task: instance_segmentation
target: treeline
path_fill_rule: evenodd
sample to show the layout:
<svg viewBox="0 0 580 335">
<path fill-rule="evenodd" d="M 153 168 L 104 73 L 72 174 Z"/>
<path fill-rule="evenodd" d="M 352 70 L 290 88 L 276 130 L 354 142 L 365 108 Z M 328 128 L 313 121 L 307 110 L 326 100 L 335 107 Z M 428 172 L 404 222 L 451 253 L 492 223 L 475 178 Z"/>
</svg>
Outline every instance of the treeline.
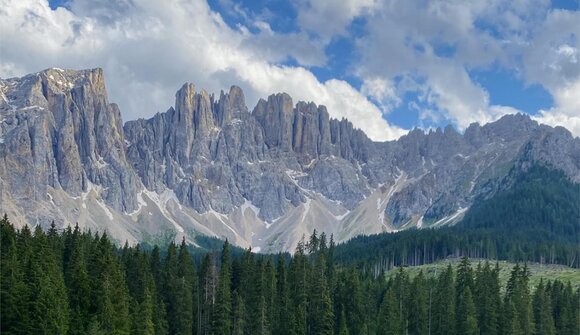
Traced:
<svg viewBox="0 0 580 335">
<path fill-rule="evenodd" d="M 533 262 L 565 265 L 576 268 L 580 267 L 580 185 L 570 182 L 562 172 L 536 165 L 531 167 L 524 173 L 514 169 L 500 185 L 488 185 L 489 189 L 505 187 L 496 191 L 493 197 L 477 199 L 465 215 L 464 219 L 454 227 L 444 227 L 436 229 L 408 230 L 394 234 L 387 233 L 370 236 L 359 236 L 337 247 L 337 260 L 343 263 L 358 263 L 377 273 L 398 266 L 427 264 L 451 256 L 508 260 L 514 262 Z"/>
<path fill-rule="evenodd" d="M 400 266 L 413 266 L 427 264 L 450 257 L 458 257 L 483 258 L 509 261 L 514 262 L 535 262 L 545 264 L 560 264 L 576 268 L 580 267 L 580 244 L 571 242 L 537 231 L 530 231 L 526 230 L 516 231 L 500 228 L 465 228 L 460 226 L 428 229 L 402 231 L 394 234 L 388 233 L 366 236 L 358 236 L 336 247 L 336 261 L 342 264 L 356 264 L 376 274 Z"/>
<path fill-rule="evenodd" d="M 293 257 L 257 255 L 247 251 L 238 256 L 232 256 L 227 241 L 220 252 L 208 252 L 196 260 L 185 243 L 171 244 L 165 249 L 144 250 L 138 246 L 118 249 L 106 235 L 84 233 L 75 228 L 59 233 L 53 225 L 46 233 L 38 227 L 32 232 L 26 227 L 16 231 L 5 217 L 1 222 L 1 276 L 0 280 L 1 334 L 10 334 L 217 334 L 343 335 L 400 334 L 523 334 L 579 334 L 580 293 L 568 283 L 543 282 L 534 290 L 528 283 L 529 274 L 525 265 L 514 267 L 506 288 L 500 288 L 497 267 L 486 263 L 472 267 L 465 257 L 455 270 L 449 267 L 433 279 L 420 274 L 411 279 L 401 267 L 394 276 L 377 275 L 349 266 L 336 265 L 334 261 L 335 245 L 324 234 L 311 236 L 307 242 L 300 242 Z"/>
</svg>

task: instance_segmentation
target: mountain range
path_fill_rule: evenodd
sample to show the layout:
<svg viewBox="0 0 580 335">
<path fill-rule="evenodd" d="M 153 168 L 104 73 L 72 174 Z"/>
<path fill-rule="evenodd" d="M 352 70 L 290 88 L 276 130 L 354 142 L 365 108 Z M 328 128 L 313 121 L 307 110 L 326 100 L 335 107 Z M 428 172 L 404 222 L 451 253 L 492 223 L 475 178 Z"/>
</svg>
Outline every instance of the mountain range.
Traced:
<svg viewBox="0 0 580 335">
<path fill-rule="evenodd" d="M 13 223 L 47 226 L 53 221 L 60 227 L 77 224 L 82 228 L 107 232 L 120 242 L 154 241 L 184 238 L 193 245 L 198 234 L 226 238 L 234 244 L 263 252 L 292 251 L 302 237 L 316 230 L 333 236 L 338 243 L 359 235 L 456 224 L 475 201 L 488 198 L 517 182 L 509 173 L 515 169 L 523 172 L 537 164 L 562 171 L 573 182 L 580 183 L 580 140 L 564 128 L 541 125 L 524 114 L 508 115 L 486 125 L 472 124 L 461 134 L 451 126 L 427 131 L 416 128 L 396 141 L 374 142 L 345 119 L 332 119 L 325 107 L 311 102 L 294 102 L 288 94 L 279 93 L 260 100 L 251 111 L 246 104 L 243 91 L 237 85 L 215 96 L 186 83 L 176 93 L 174 106 L 150 118 L 123 122 L 118 106 L 108 100 L 103 71 L 98 69 L 76 71 L 53 68 L 19 78 L 0 79 L 0 212 L 7 213 Z"/>
</svg>

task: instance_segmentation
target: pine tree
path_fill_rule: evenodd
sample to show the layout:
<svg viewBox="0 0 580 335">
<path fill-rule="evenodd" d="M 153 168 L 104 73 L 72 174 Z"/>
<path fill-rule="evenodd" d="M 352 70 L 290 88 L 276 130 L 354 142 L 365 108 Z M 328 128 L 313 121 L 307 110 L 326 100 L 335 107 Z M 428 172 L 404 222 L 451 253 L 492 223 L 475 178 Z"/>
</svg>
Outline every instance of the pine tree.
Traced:
<svg viewBox="0 0 580 335">
<path fill-rule="evenodd" d="M 57 246 L 52 247 L 49 243 L 49 239 L 44 233 L 38 225 L 35 230 L 33 248 L 35 257 L 31 259 L 28 265 L 28 280 L 29 290 L 34 298 L 31 302 L 30 318 L 36 332 L 42 333 L 59 334 L 66 334 L 68 330 L 69 318 L 69 309 L 66 288 L 62 272 L 62 259 Z M 56 234 L 54 229 L 50 234 Z"/>
<path fill-rule="evenodd" d="M 479 330 L 481 334 L 485 334 L 494 335 L 498 333 L 499 327 L 499 314 L 501 306 L 499 275 L 499 268 L 492 269 L 487 261 L 484 266 L 478 265 L 475 282 L 475 298 Z"/>
<path fill-rule="evenodd" d="M 455 286 L 453 278 L 453 270 L 450 264 L 443 273 L 438 278 L 434 295 L 434 301 L 432 311 L 432 327 L 434 335 L 455 335 L 455 303 L 456 297 L 455 290 Z"/>
<path fill-rule="evenodd" d="M 457 269 L 456 294 L 456 311 L 455 315 L 456 319 L 456 335 L 469 335 L 477 333 L 477 314 L 473 298 L 472 291 L 474 287 L 473 271 L 467 257 L 463 257 Z"/>
<path fill-rule="evenodd" d="M 292 314 L 291 313 L 292 309 L 290 305 L 289 291 L 285 260 L 280 253 L 278 256 L 278 261 L 276 271 L 276 296 L 273 332 L 274 334 L 285 335 L 289 335 L 293 334 Z"/>
<path fill-rule="evenodd" d="M 182 335 L 191 334 L 194 328 L 194 314 L 195 308 L 193 298 L 195 294 L 194 289 L 197 285 L 195 280 L 196 276 L 193 260 L 188 251 L 185 239 L 183 239 L 179 248 L 177 272 L 177 276 L 173 285 L 176 294 L 175 299 L 177 308 L 174 310 L 176 319 L 179 320 L 175 328 L 175 335 L 184 334 Z"/>
<path fill-rule="evenodd" d="M 91 287 L 91 291 L 93 306 L 96 316 L 96 321 L 101 329 L 109 334 L 121 335 L 130 333 L 129 303 L 129 299 L 124 275 L 118 260 L 113 251 L 113 246 L 105 233 L 101 237 L 95 236 L 95 245 L 96 249 L 91 262 L 92 273 L 90 277 L 92 282 Z"/>
<path fill-rule="evenodd" d="M 527 266 L 521 267 L 517 264 L 516 264 L 513 269 L 506 288 L 506 301 L 510 301 L 514 306 L 516 314 L 516 318 L 519 324 L 518 328 L 522 335 L 530 335 L 534 333 L 534 329 L 532 307 L 528 281 L 529 281 L 529 274 Z"/>
<path fill-rule="evenodd" d="M 290 295 L 292 298 L 292 305 L 293 309 L 292 313 L 294 321 L 293 332 L 298 335 L 303 335 L 307 334 L 307 321 L 308 297 L 310 270 L 308 259 L 305 253 L 305 247 L 303 239 L 297 244 L 296 252 L 290 264 L 289 273 L 290 291 Z"/>
<path fill-rule="evenodd" d="M 458 299 L 457 304 L 457 335 L 473 335 L 477 334 L 477 319 L 475 305 L 472 297 L 471 290 L 467 285 L 462 291 Z"/>
<path fill-rule="evenodd" d="M 522 333 L 521 327 L 520 323 L 518 319 L 518 315 L 513 301 L 508 298 L 504 303 L 503 313 L 503 317 L 501 329 L 502 330 L 501 334 L 506 335 L 521 335 Z"/>
<path fill-rule="evenodd" d="M 386 335 L 401 335 L 405 333 L 403 330 L 404 328 L 403 321 L 400 315 L 400 307 L 401 303 L 397 297 L 394 286 L 390 284 L 383 298 L 380 308 L 378 319 L 378 333 Z"/>
<path fill-rule="evenodd" d="M 338 335 L 349 335 L 349 332 L 348 327 L 346 321 L 346 317 L 345 315 L 344 308 L 341 308 L 340 316 L 339 321 Z"/>
<path fill-rule="evenodd" d="M 132 316 L 133 321 L 132 324 L 132 329 L 131 334 L 140 335 L 155 335 L 155 325 L 153 319 L 154 313 L 154 309 L 153 298 L 149 288 L 147 286 L 143 295 L 142 301 L 138 302 L 139 301 L 133 301 Z"/>
<path fill-rule="evenodd" d="M 541 281 L 535 291 L 533 301 L 534 318 L 535 322 L 536 334 L 549 335 L 555 334 L 555 328 L 554 321 L 552 317 L 552 306 L 549 297 L 546 292 L 543 281 Z"/>
<path fill-rule="evenodd" d="M 0 311 L 1 319 L 0 328 L 0 333 L 5 334 L 13 334 L 26 333 L 28 329 L 29 324 L 26 311 L 27 305 L 27 288 L 24 279 L 23 267 L 18 256 L 19 252 L 16 241 L 17 235 L 5 214 L 3 218 L 0 222 L 0 248 L 1 252 L 0 281 Z"/>
<path fill-rule="evenodd" d="M 429 322 L 428 300 L 427 284 L 422 271 L 421 271 L 414 280 L 411 286 L 411 290 L 409 312 L 409 334 L 413 334 L 420 335 L 428 333 Z"/>
<path fill-rule="evenodd" d="M 394 289 L 397 296 L 397 302 L 399 303 L 398 310 L 398 314 L 401 328 L 406 332 L 408 331 L 409 310 L 407 302 L 409 298 L 410 293 L 409 286 L 409 278 L 407 274 L 401 266 L 396 274 L 394 279 L 392 283 Z"/>
<path fill-rule="evenodd" d="M 65 269 L 65 283 L 68 289 L 68 293 L 70 312 L 70 317 L 69 334 L 74 335 L 86 334 L 87 330 L 91 305 L 90 297 L 91 295 L 91 290 L 89 274 L 87 268 L 87 263 L 81 233 L 77 224 L 70 238 L 69 255 L 69 260 Z"/>
<path fill-rule="evenodd" d="M 200 289 L 199 293 L 200 299 L 200 304 L 198 314 L 199 323 L 198 324 L 198 334 L 207 335 L 212 334 L 212 320 L 213 310 L 215 306 L 218 280 L 218 271 L 214 259 L 215 255 L 213 254 L 205 254 L 202 261 L 200 277 L 201 281 L 199 285 Z"/>
<path fill-rule="evenodd" d="M 233 316 L 232 331 L 232 335 L 241 335 L 245 334 L 244 329 L 246 328 L 245 321 L 245 314 L 246 314 L 244 301 L 235 290 L 233 293 Z"/>
<path fill-rule="evenodd" d="M 213 334 L 220 335 L 229 335 L 231 332 L 231 314 L 232 310 L 231 287 L 231 271 L 230 248 L 228 241 L 226 240 L 223 245 L 221 257 L 221 266 L 217 290 L 215 307 L 213 311 L 213 326 L 212 328 Z"/>
<path fill-rule="evenodd" d="M 309 296 L 310 298 L 309 307 L 308 311 L 309 315 L 308 325 L 310 330 L 309 333 L 312 334 L 329 335 L 333 333 L 334 325 L 334 316 L 330 294 L 326 280 L 325 270 L 326 270 L 325 260 L 322 254 L 316 256 L 316 261 L 312 273 L 310 282 L 312 283 Z"/>
</svg>

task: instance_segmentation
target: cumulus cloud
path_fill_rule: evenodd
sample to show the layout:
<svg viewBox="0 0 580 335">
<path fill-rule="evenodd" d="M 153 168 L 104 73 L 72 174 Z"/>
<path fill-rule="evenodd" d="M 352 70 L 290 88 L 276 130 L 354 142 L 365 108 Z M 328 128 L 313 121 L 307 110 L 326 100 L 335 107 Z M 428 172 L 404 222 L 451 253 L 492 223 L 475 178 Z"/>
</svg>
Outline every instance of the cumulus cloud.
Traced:
<svg viewBox="0 0 580 335">
<path fill-rule="evenodd" d="M 396 91 L 396 87 L 392 81 L 381 77 L 368 77 L 370 78 L 365 78 L 361 87 L 361 92 L 375 100 L 381 106 L 383 111 L 389 111 L 396 107 L 400 105 L 401 99 Z"/>
<path fill-rule="evenodd" d="M 449 121 L 462 130 L 472 122 L 485 123 L 517 110 L 508 106 L 494 105 L 487 91 L 469 74 L 473 71 L 498 66 L 509 71 L 527 84 L 540 84 L 553 96 L 554 106 L 537 112 L 536 119 L 547 124 L 564 126 L 580 136 L 580 94 L 579 33 L 580 11 L 552 10 L 549 0 L 434 1 L 406 0 L 364 0 L 328 1 L 296 0 L 297 29 L 284 33 L 274 31 L 270 25 L 273 14 L 265 11 L 255 15 L 240 6 L 231 6 L 231 14 L 241 18 L 241 23 L 232 28 L 203 0 L 182 1 L 178 0 L 69 0 L 66 8 L 50 9 L 47 0 L 3 0 L 0 9 L 0 77 L 18 76 L 53 66 L 65 68 L 104 67 L 111 101 L 119 103 L 125 120 L 150 116 L 156 112 L 166 110 L 172 103 L 175 90 L 186 80 L 213 93 L 237 83 L 243 88 L 250 108 L 258 99 L 273 93 L 285 91 L 296 99 L 326 104 L 332 117 L 346 117 L 375 140 L 395 139 L 405 131 L 385 121 L 390 111 L 404 103 L 420 116 L 416 123 L 427 127 Z M 312 72 L 312 67 L 325 67 L 328 57 L 326 48 L 337 36 L 354 39 L 355 55 L 347 65 L 349 73 L 335 73 L 336 78 L 354 76 L 360 83 L 360 90 L 341 79 L 319 80 Z M 363 28 L 353 37 L 349 29 L 355 19 Z M 403 99 L 409 91 L 417 98 L 410 103 Z"/>
<path fill-rule="evenodd" d="M 580 136 L 580 80 L 578 80 L 573 83 L 558 87 L 554 92 L 555 107 L 547 110 L 541 110 L 538 115 L 533 118 L 539 122 L 554 126 L 562 126 L 568 129 L 576 136 Z"/>
<path fill-rule="evenodd" d="M 515 108 L 490 104 L 489 92 L 470 76 L 470 70 L 502 66 L 529 84 L 539 83 L 551 93 L 555 102 L 554 108 L 539 112 L 537 119 L 553 125 L 563 125 L 570 128 L 576 135 L 580 135 L 580 131 L 574 129 L 572 118 L 580 114 L 578 85 L 580 68 L 578 58 L 580 12 L 549 9 L 550 2 L 546 0 L 524 0 L 512 1 L 494 0 L 489 2 L 421 1 L 389 1 L 387 5 L 376 7 L 374 11 L 366 17 L 368 33 L 357 40 L 357 51 L 360 57 L 356 67 L 356 74 L 363 80 L 363 92 L 373 97 L 377 94 L 376 86 L 366 85 L 374 82 L 377 77 L 387 81 L 397 78 L 402 78 L 393 90 L 400 96 L 409 91 L 417 93 L 418 99 L 409 104 L 409 109 L 416 109 L 419 113 L 419 123 L 430 120 L 436 123 L 446 120 L 463 129 L 473 122 L 487 123 L 508 113 L 519 112 Z"/>
<path fill-rule="evenodd" d="M 579 58 L 580 38 L 579 26 L 580 18 L 580 12 L 575 12 L 560 10 L 554 10 L 549 12 L 542 24 L 537 27 L 529 43 L 523 47 L 523 70 L 526 81 L 531 84 L 536 83 L 541 84 L 551 93 L 554 100 L 554 106 L 546 110 L 541 110 L 535 119 L 543 123 L 554 126 L 563 126 L 570 130 L 575 136 L 580 136 L 580 62 Z"/>
<path fill-rule="evenodd" d="M 265 26 L 255 35 L 242 27 L 230 28 L 218 13 L 212 11 L 206 2 L 201 0 L 189 1 L 124 0 L 108 1 L 76 0 L 69 1 L 69 8 L 50 9 L 47 0 L 4 0 L 0 13 L 1 49 L 0 76 L 7 77 L 33 72 L 49 67 L 75 68 L 100 67 L 104 68 L 111 101 L 119 103 L 125 119 L 152 116 L 155 112 L 166 110 L 172 103 L 174 92 L 186 81 L 196 83 L 198 87 L 215 92 L 236 83 L 244 89 L 250 109 L 258 98 L 276 92 L 286 91 L 297 100 L 307 100 L 326 105 L 332 117 L 346 117 L 375 140 L 394 139 L 403 133 L 400 128 L 390 125 L 383 119 L 381 110 L 347 82 L 333 79 L 322 83 L 307 68 L 278 65 L 286 57 L 295 57 L 300 62 L 310 64 L 324 64 L 324 55 L 318 51 L 306 52 L 316 47 L 299 33 L 278 37 Z"/>
<path fill-rule="evenodd" d="M 295 1 L 298 11 L 298 23 L 300 27 L 306 31 L 316 34 L 326 40 L 330 39 L 336 35 L 347 35 L 347 27 L 355 18 L 369 13 L 381 6 L 380 0 L 343 0 L 339 1 L 327 0 L 299 0 Z"/>
</svg>

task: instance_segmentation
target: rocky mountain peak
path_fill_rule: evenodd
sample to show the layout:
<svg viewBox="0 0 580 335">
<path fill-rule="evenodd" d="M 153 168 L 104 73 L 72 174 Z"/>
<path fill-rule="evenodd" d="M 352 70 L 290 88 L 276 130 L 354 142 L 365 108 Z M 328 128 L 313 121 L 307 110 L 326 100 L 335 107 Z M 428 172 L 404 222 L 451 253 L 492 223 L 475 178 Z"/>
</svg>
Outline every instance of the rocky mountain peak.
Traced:
<svg viewBox="0 0 580 335">
<path fill-rule="evenodd" d="M 562 128 L 542 127 L 525 115 L 506 116 L 496 122 L 482 126 L 472 123 L 462 136 L 452 127 L 430 131 L 415 129 L 395 142 L 373 142 L 346 119 L 332 119 L 325 106 L 300 101 L 295 104 L 287 93 L 279 93 L 260 100 L 250 114 L 242 89 L 236 85 L 216 96 L 187 83 L 176 92 L 174 106 L 150 118 L 128 121 L 123 125 L 118 107 L 108 101 L 103 72 L 99 69 L 79 71 L 50 69 L 21 78 L 0 79 L 0 211 L 7 212 L 16 221 L 49 224 L 52 219 L 64 225 L 79 222 L 82 226 L 107 230 L 120 240 L 136 241 L 157 236 L 191 237 L 197 234 L 225 237 L 242 246 L 259 246 L 265 251 L 292 250 L 300 238 L 314 229 L 334 235 L 338 242 L 357 235 L 419 227 L 435 227 L 456 222 L 477 197 L 492 194 L 508 171 L 538 163 L 562 170 L 573 180 L 580 180 L 580 140 Z"/>
<path fill-rule="evenodd" d="M 43 71 L 20 78 L 1 80 L 3 89 L 4 102 L 0 108 L 0 112 L 4 121 L 1 126 L 6 145 L 17 156 L 18 176 L 22 182 L 10 185 L 11 193 L 38 200 L 46 199 L 46 187 L 61 189 L 77 197 L 83 192 L 87 192 L 95 185 L 111 185 L 100 194 L 113 208 L 124 211 L 133 209 L 136 204 L 135 198 L 136 180 L 125 159 L 125 147 L 121 116 L 117 106 L 108 102 L 103 72 L 101 69 L 77 71 L 56 69 L 48 69 Z"/>
</svg>

